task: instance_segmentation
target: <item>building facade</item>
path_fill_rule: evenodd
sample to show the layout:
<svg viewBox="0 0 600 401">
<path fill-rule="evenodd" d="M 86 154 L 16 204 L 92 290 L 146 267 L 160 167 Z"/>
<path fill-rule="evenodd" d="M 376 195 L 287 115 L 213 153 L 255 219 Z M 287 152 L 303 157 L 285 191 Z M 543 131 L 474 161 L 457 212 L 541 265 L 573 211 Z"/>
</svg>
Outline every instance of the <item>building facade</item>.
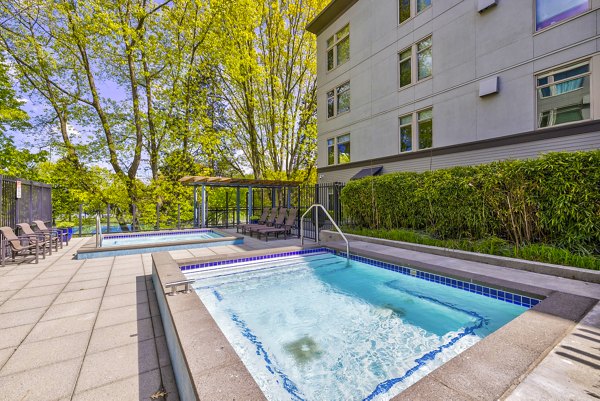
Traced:
<svg viewBox="0 0 600 401">
<path fill-rule="evenodd" d="M 346 182 L 358 174 L 385 173 L 400 171 L 422 171 L 461 165 L 479 164 L 503 159 L 535 157 L 544 152 L 600 149 L 600 0 L 333 0 L 306 28 L 317 35 L 318 67 L 318 171 L 320 183 Z"/>
</svg>

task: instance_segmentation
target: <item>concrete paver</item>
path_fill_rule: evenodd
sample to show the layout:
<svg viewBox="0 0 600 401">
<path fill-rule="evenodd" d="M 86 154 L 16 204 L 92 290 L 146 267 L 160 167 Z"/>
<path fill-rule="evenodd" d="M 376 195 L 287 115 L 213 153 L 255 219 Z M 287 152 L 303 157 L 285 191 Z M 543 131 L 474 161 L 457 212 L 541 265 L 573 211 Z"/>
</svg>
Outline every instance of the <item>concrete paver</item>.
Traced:
<svg viewBox="0 0 600 401">
<path fill-rule="evenodd" d="M 178 399 L 169 357 L 164 340 L 164 331 L 159 315 L 151 318 L 149 298 L 156 313 L 156 298 L 151 284 L 147 287 L 152 261 L 150 255 L 84 260 L 72 260 L 74 252 L 87 239 L 74 239 L 69 246 L 36 264 L 8 264 L 0 269 L 0 400 L 40 400 L 148 400 L 164 384 L 169 401 Z M 158 350 L 154 342 L 165 348 Z"/>
</svg>

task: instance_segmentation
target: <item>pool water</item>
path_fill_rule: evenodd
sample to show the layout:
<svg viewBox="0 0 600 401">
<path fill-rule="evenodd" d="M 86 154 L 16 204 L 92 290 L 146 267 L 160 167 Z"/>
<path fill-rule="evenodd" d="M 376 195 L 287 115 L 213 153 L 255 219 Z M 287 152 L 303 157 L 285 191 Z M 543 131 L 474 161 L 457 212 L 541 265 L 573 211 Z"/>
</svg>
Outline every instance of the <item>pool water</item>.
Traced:
<svg viewBox="0 0 600 401">
<path fill-rule="evenodd" d="M 347 263 L 347 259 L 328 253 L 282 258 L 250 264 L 252 271 L 238 272 L 221 270 L 216 277 L 205 277 L 205 273 L 187 273 L 188 278 L 197 278 L 195 285 L 196 291 L 269 400 L 388 400 L 442 364 L 524 312 L 527 308 L 408 276 L 355 261 Z"/>
<path fill-rule="evenodd" d="M 215 232 L 209 231 L 198 231 L 196 232 L 188 232 L 150 235 L 148 234 L 137 236 L 133 235 L 129 237 L 104 237 L 102 244 L 103 247 L 145 244 L 158 244 L 170 242 L 201 240 L 218 238 L 222 238 L 223 236 Z"/>
</svg>

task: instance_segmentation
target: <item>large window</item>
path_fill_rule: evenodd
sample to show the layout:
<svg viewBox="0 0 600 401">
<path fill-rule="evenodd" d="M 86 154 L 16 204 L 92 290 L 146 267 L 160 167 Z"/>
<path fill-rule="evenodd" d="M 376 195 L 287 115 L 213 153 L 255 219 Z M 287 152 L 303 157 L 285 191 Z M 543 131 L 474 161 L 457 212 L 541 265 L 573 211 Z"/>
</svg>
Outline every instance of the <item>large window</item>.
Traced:
<svg viewBox="0 0 600 401">
<path fill-rule="evenodd" d="M 412 132 L 413 134 L 412 126 L 412 122 L 413 118 L 411 114 L 401 117 L 400 118 L 400 152 L 405 152 L 412 151 Z"/>
<path fill-rule="evenodd" d="M 351 161 L 350 154 L 350 134 L 346 134 L 337 138 L 338 165 L 339 164 L 349 163 Z"/>
<path fill-rule="evenodd" d="M 409 19 L 413 16 L 421 12 L 431 6 L 431 0 L 398 0 L 399 14 L 399 23 L 401 24 Z"/>
<path fill-rule="evenodd" d="M 332 138 L 327 140 L 327 165 L 331 165 L 335 164 L 335 140 Z"/>
<path fill-rule="evenodd" d="M 328 92 L 327 93 L 327 117 L 330 118 L 335 116 L 350 111 L 350 83 L 349 81 L 345 83 Z"/>
<path fill-rule="evenodd" d="M 430 108 L 399 117 L 400 131 L 400 153 L 423 149 L 431 148 L 433 145 L 432 141 L 433 131 L 432 109 Z M 413 143 L 417 144 L 417 148 L 413 148 Z"/>
<path fill-rule="evenodd" d="M 331 138 L 327 140 L 327 155 L 328 159 L 327 161 L 328 165 L 349 163 L 351 161 L 350 154 L 350 134 L 345 134 L 335 138 Z"/>
<path fill-rule="evenodd" d="M 418 141 L 419 149 L 424 149 L 429 148 L 433 146 L 432 139 L 433 130 L 432 109 L 427 109 L 417 113 L 417 125 Z"/>
<path fill-rule="evenodd" d="M 432 75 L 432 37 L 429 36 L 399 53 L 399 80 L 401 88 L 429 77 Z M 416 63 L 412 61 L 416 59 Z"/>
<path fill-rule="evenodd" d="M 590 6 L 590 0 L 536 0 L 536 30 L 540 30 L 559 22 L 577 15 L 589 10 Z"/>
<path fill-rule="evenodd" d="M 554 70 L 548 73 L 536 76 L 537 92 L 537 101 L 538 127 L 542 128 L 567 123 L 590 119 L 590 67 L 589 62 L 585 62 Z"/>
<path fill-rule="evenodd" d="M 350 29 L 348 24 L 327 40 L 327 67 L 328 71 L 333 69 L 349 60 L 350 54 L 350 39 L 349 37 Z"/>
</svg>

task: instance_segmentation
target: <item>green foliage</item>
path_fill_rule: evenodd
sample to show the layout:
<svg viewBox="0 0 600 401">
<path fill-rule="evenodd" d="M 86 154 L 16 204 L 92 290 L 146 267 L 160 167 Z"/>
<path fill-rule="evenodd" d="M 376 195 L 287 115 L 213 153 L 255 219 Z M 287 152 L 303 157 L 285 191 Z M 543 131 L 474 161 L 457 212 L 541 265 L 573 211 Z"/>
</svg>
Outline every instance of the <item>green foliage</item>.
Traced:
<svg viewBox="0 0 600 401">
<path fill-rule="evenodd" d="M 41 151 L 37 153 L 33 153 L 26 149 L 21 150 L 16 147 L 10 137 L 6 137 L 0 131 L 0 174 L 32 180 L 39 180 L 40 170 L 37 164 L 44 162 L 47 158 L 49 154 L 45 151 Z"/>
<path fill-rule="evenodd" d="M 600 254 L 600 151 L 551 153 L 533 160 L 504 161 L 478 166 L 458 167 L 421 173 L 404 172 L 352 181 L 343 189 L 341 197 L 346 215 L 357 226 L 387 230 L 399 228 L 424 231 L 435 238 L 444 240 L 479 239 L 496 237 L 522 248 L 533 243 L 549 244 L 581 255 Z M 531 254 L 543 255 L 544 251 L 528 249 Z"/>
<path fill-rule="evenodd" d="M 8 72 L 8 66 L 5 61 L 2 53 L 0 51 L 0 136 L 5 132 L 6 126 L 13 129 L 22 128 L 27 125 L 27 121 L 29 117 L 26 112 L 21 109 L 21 106 L 25 103 L 16 99 L 16 94 L 13 88 Z"/>
<path fill-rule="evenodd" d="M 600 257 L 588 255 L 579 255 L 562 248 L 539 244 L 531 244 L 518 247 L 513 245 L 507 241 L 496 237 L 489 237 L 481 240 L 459 239 L 439 239 L 422 232 L 398 229 L 374 229 L 350 227 L 345 227 L 344 232 L 365 236 L 426 245 L 508 257 L 512 257 L 541 262 L 596 270 L 600 270 Z"/>
</svg>

